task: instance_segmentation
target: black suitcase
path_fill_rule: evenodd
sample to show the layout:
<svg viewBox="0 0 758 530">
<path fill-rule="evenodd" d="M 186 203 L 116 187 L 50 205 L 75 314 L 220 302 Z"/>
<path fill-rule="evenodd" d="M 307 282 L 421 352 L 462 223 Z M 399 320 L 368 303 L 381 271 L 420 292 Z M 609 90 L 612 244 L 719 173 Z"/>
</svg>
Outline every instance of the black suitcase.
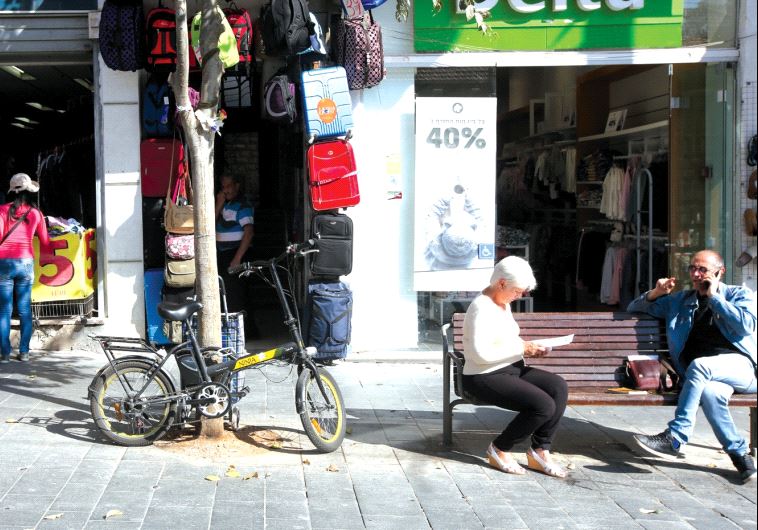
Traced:
<svg viewBox="0 0 758 530">
<path fill-rule="evenodd" d="M 314 254 L 311 263 L 311 273 L 315 276 L 324 276 L 335 277 L 350 274 L 352 269 L 353 229 L 352 221 L 347 215 L 338 213 L 322 213 L 314 216 L 312 221 L 311 236 L 316 238 L 316 248 L 320 251 Z"/>
<path fill-rule="evenodd" d="M 143 257 L 145 269 L 152 268 L 163 268 L 165 264 L 165 237 L 166 233 L 163 226 L 165 198 L 159 197 L 142 197 L 142 206 L 143 248 Z"/>
</svg>

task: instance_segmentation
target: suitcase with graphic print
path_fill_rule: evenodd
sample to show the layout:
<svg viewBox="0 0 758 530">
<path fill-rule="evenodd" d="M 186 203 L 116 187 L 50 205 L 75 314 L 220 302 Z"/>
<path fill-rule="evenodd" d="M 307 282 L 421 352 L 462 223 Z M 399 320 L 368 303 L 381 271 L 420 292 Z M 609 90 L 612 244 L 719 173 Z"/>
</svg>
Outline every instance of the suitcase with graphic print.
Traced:
<svg viewBox="0 0 758 530">
<path fill-rule="evenodd" d="M 309 173 L 309 184 L 312 208 L 317 211 L 344 208 L 357 205 L 360 200 L 356 166 L 353 151 L 349 141 L 342 139 L 318 142 L 308 147 L 307 158 Z"/>
<path fill-rule="evenodd" d="M 352 106 L 345 69 L 341 66 L 314 69 L 301 72 L 303 106 L 306 131 L 310 142 L 320 139 L 334 138 L 341 136 L 348 136 L 353 127 Z"/>
</svg>

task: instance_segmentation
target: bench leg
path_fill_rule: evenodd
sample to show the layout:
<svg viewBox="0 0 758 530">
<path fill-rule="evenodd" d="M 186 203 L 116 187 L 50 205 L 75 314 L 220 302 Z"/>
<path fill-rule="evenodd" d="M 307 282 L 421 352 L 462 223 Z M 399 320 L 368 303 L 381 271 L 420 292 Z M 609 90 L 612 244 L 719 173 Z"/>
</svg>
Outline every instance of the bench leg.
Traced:
<svg viewBox="0 0 758 530">
<path fill-rule="evenodd" d="M 450 397 L 450 378 L 451 374 L 450 365 L 450 361 L 446 353 L 443 353 L 443 394 L 442 398 L 443 404 L 443 445 L 448 448 L 452 443 L 452 414 L 453 412 Z"/>
<path fill-rule="evenodd" d="M 757 453 L 758 448 L 757 431 L 758 415 L 756 412 L 756 407 L 750 407 L 750 450 L 751 454 L 755 457 Z"/>
</svg>

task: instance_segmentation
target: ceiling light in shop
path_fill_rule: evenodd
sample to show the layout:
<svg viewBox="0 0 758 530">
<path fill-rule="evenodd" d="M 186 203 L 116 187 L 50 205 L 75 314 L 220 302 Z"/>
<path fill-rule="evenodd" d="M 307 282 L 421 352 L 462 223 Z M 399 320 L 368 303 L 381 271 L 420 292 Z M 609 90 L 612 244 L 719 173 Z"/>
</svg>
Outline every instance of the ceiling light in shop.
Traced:
<svg viewBox="0 0 758 530">
<path fill-rule="evenodd" d="M 10 124 L 12 126 L 24 129 L 33 129 L 33 128 L 25 124 L 17 122 L 14 122 Z"/>
<path fill-rule="evenodd" d="M 4 71 L 9 74 L 15 77 L 24 81 L 32 81 L 37 79 L 16 66 L 8 65 L 5 66 L 0 66 L 0 70 Z"/>
<path fill-rule="evenodd" d="M 37 102 L 26 102 L 26 105 L 41 111 L 53 111 L 56 110 L 52 108 Z"/>
<path fill-rule="evenodd" d="M 94 87 L 92 83 L 88 80 L 83 78 L 75 78 L 74 81 L 88 90 L 92 92 L 94 92 Z"/>
<path fill-rule="evenodd" d="M 16 116 L 18 117 L 14 117 L 14 120 L 28 124 L 33 125 L 38 125 L 39 123 L 40 122 L 21 116 Z"/>
</svg>

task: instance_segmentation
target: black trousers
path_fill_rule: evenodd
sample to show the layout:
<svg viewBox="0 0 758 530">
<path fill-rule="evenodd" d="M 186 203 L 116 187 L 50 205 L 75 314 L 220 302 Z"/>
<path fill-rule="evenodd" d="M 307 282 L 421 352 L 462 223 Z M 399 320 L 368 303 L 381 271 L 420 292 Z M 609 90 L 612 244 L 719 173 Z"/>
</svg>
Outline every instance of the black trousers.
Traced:
<svg viewBox="0 0 758 530">
<path fill-rule="evenodd" d="M 501 451 L 510 451 L 514 445 L 531 436 L 531 447 L 549 450 L 555 433 L 566 407 L 568 392 L 568 387 L 564 379 L 557 375 L 540 369 L 525 366 L 524 362 L 520 361 L 490 373 L 475 375 L 463 375 L 463 381 L 465 388 L 479 399 L 495 406 L 518 412 L 516 416 L 492 443 Z"/>
</svg>

